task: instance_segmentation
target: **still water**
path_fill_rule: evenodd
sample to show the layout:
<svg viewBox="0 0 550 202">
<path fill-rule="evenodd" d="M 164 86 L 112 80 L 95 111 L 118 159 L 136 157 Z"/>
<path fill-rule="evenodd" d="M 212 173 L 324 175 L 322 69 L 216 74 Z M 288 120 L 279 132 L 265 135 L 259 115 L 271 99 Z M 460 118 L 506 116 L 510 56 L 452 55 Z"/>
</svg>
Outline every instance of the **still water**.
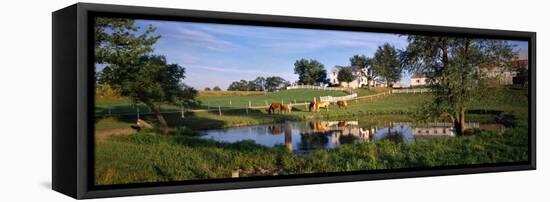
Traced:
<svg viewBox="0 0 550 202">
<path fill-rule="evenodd" d="M 258 144 L 270 147 L 277 145 L 282 145 L 295 152 L 301 152 L 325 148 L 334 148 L 343 144 L 363 143 L 377 141 L 385 139 L 396 142 L 409 142 L 421 139 L 430 139 L 436 137 L 453 137 L 455 134 L 451 123 L 429 123 L 419 124 L 408 122 L 389 122 L 367 123 L 360 125 L 359 120 L 322 121 L 324 120 L 311 120 L 307 121 L 290 122 L 223 129 L 217 129 L 202 131 L 203 135 L 202 138 L 211 139 L 222 142 L 227 142 L 231 143 L 246 140 L 250 140 L 254 141 Z M 470 128 L 479 128 L 481 124 L 475 123 L 468 123 Z"/>
</svg>

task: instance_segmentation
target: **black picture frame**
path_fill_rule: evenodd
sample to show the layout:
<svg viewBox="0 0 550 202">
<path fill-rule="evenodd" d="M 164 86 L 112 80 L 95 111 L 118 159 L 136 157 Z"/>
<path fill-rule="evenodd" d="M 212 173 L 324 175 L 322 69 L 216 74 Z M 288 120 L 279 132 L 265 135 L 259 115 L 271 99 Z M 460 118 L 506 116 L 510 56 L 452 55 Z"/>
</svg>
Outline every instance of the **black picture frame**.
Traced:
<svg viewBox="0 0 550 202">
<path fill-rule="evenodd" d="M 327 183 L 433 176 L 528 170 L 536 170 L 536 32 L 528 32 L 403 24 L 296 17 L 174 9 L 80 3 L 53 12 L 52 41 L 52 86 L 53 90 L 52 101 L 53 118 L 52 129 L 52 189 L 77 199 L 154 194 L 158 194 L 218 190 Z M 94 103 L 93 60 L 93 18 L 97 16 L 122 17 L 177 21 L 210 22 L 231 24 L 339 30 L 381 32 L 433 35 L 441 35 L 503 39 L 524 40 L 528 41 L 529 88 L 529 161 L 523 162 L 414 169 L 382 170 L 341 173 L 317 174 L 229 179 L 188 181 L 184 182 L 154 183 L 106 186 L 100 187 L 93 184 L 94 139 L 93 134 L 94 121 L 92 115 Z"/>
</svg>

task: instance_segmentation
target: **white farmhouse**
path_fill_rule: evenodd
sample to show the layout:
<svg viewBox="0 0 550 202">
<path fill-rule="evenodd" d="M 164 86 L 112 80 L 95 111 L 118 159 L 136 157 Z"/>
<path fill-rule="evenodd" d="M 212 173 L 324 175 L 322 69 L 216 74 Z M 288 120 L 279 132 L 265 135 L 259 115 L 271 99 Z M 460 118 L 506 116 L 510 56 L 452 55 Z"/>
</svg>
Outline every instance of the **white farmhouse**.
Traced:
<svg viewBox="0 0 550 202">
<path fill-rule="evenodd" d="M 421 74 L 414 74 L 411 78 L 410 88 L 411 87 L 420 87 L 428 85 L 428 79 L 425 75 Z"/>
<path fill-rule="evenodd" d="M 333 85 L 340 85 L 344 87 L 354 88 L 353 89 L 367 86 L 374 87 L 386 87 L 386 84 L 384 80 L 379 79 L 375 78 L 369 82 L 366 76 L 365 75 L 373 74 L 372 73 L 372 71 L 369 71 L 370 67 L 366 68 L 361 68 L 357 66 L 350 66 L 346 67 L 342 66 L 335 66 L 331 71 L 329 75 L 330 83 Z M 343 68 L 350 68 L 352 72 L 352 73 L 356 78 L 356 79 L 348 83 L 349 82 L 340 82 L 338 79 L 338 75 L 339 71 Z"/>
</svg>

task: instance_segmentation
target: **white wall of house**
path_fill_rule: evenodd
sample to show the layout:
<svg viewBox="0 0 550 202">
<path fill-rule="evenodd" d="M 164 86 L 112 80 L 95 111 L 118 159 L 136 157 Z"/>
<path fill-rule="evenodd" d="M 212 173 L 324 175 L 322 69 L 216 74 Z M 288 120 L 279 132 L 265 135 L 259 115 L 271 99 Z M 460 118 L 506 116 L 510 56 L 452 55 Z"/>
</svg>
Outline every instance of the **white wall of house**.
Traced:
<svg viewBox="0 0 550 202">
<path fill-rule="evenodd" d="M 331 84 L 336 85 L 336 84 L 340 84 L 344 87 L 355 88 L 360 88 L 360 87 L 368 85 L 368 81 L 366 77 L 365 77 L 361 75 L 365 75 L 367 70 L 365 69 L 356 68 L 356 71 L 352 71 L 352 73 L 356 78 L 356 79 L 350 82 L 339 82 L 338 78 L 338 74 L 339 70 L 343 67 L 335 66 L 331 71 L 329 75 L 329 79 Z M 363 73 L 359 72 L 363 70 Z"/>
<path fill-rule="evenodd" d="M 481 69 L 481 71 L 484 77 L 495 81 L 499 84 L 502 85 L 512 85 L 513 83 L 513 79 L 517 74 L 518 73 L 505 69 L 507 68 L 499 67 L 495 67 L 493 68 Z"/>
<path fill-rule="evenodd" d="M 428 84 L 427 79 L 427 77 L 411 77 L 411 82 L 410 86 L 413 87 L 420 86 L 424 86 Z"/>
</svg>

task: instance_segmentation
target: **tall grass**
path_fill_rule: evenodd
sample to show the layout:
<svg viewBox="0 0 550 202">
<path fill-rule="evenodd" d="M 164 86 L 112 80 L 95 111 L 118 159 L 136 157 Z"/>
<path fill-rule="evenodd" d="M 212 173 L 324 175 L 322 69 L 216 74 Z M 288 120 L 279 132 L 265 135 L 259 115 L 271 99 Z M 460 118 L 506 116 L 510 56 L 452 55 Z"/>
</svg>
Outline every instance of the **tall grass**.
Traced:
<svg viewBox="0 0 550 202">
<path fill-rule="evenodd" d="M 423 168 L 437 166 L 466 165 L 526 161 L 528 157 L 528 147 L 527 127 L 522 125 L 516 128 L 512 128 L 501 135 L 489 132 L 485 132 L 475 137 L 436 138 L 429 141 L 421 140 L 410 143 L 396 143 L 386 140 L 369 143 L 343 145 L 334 149 L 320 149 L 306 155 L 297 156 L 289 152 L 282 146 L 271 148 L 258 145 L 251 141 L 245 141 L 234 143 L 222 143 L 196 138 L 185 131 L 183 135 L 166 136 L 151 132 L 143 132 L 132 135 L 111 137 L 106 141 L 101 141 L 96 145 L 95 158 L 95 166 L 96 184 L 112 184 L 222 178 L 230 178 L 233 171 L 240 170 L 244 173 L 255 173 L 245 171 L 264 170 L 270 171 L 267 175 L 278 175 L 369 170 L 405 168 Z"/>
</svg>

